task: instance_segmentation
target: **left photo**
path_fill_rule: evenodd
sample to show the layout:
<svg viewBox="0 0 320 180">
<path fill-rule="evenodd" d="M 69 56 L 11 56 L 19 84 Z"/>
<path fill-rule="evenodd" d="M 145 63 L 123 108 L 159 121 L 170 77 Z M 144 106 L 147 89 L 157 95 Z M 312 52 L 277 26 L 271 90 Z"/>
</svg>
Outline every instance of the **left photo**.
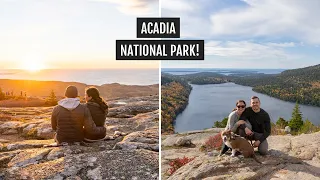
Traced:
<svg viewBox="0 0 320 180">
<path fill-rule="evenodd" d="M 121 2 L 111 0 L 71 1 L 64 0 L 50 1 L 0 1 L 0 157 L 0 180 L 9 179 L 159 179 L 159 61 L 116 61 L 116 39 L 136 39 L 136 17 L 159 17 L 159 1 L 130 0 Z"/>
</svg>

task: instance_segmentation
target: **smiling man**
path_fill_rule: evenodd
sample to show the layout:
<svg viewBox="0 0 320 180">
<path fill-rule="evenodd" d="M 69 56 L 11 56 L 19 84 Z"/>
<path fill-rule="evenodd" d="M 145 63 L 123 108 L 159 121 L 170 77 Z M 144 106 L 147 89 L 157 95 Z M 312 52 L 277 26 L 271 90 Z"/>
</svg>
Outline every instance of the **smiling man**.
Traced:
<svg viewBox="0 0 320 180">
<path fill-rule="evenodd" d="M 266 155 L 268 151 L 268 143 L 266 139 L 270 134 L 271 132 L 271 127 L 269 114 L 264 110 L 260 108 L 260 101 L 258 97 L 254 95 L 251 99 L 251 107 L 246 108 L 246 109 L 242 114 L 240 118 L 240 119 L 245 120 L 247 119 L 251 124 L 252 126 L 253 135 L 251 131 L 251 130 L 246 128 L 246 135 L 252 135 L 248 138 L 255 141 L 253 144 L 254 147 L 258 147 L 258 150 L 261 155 Z"/>
</svg>

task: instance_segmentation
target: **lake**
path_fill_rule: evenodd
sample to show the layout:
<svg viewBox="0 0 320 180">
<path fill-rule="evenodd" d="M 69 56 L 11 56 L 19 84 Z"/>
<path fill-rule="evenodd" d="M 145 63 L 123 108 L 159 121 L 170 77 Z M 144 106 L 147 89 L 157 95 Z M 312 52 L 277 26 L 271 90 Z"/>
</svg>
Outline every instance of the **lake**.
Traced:
<svg viewBox="0 0 320 180">
<path fill-rule="evenodd" d="M 246 100 L 247 106 L 250 106 L 250 98 L 255 95 L 259 97 L 261 102 L 261 107 L 268 112 L 272 121 L 275 122 L 282 116 L 285 120 L 289 120 L 293 109 L 295 105 L 295 103 L 288 102 L 281 100 L 259 93 L 252 91 L 252 87 L 238 85 L 233 83 L 225 83 L 223 84 L 197 85 L 192 85 L 193 88 L 189 97 L 189 103 L 185 110 L 180 114 L 177 117 L 175 121 L 175 132 L 181 132 L 195 130 L 200 130 L 212 127 L 215 121 L 221 121 L 225 116 L 226 118 L 235 106 L 236 101 L 240 99 Z M 313 124 L 318 125 L 320 124 L 320 107 L 316 107 L 303 105 L 300 105 L 300 111 L 302 112 L 304 121 L 307 117 Z"/>
<path fill-rule="evenodd" d="M 90 85 L 100 85 L 105 84 L 116 83 L 130 85 L 144 85 L 159 84 L 159 69 L 70 69 L 49 69 L 43 70 L 36 72 L 31 72 L 23 70 L 10 70 L 2 69 L 0 72 L 0 79 L 11 79 L 34 80 L 38 80 L 47 81 L 51 80 L 55 81 L 74 82 L 79 82 L 84 83 Z"/>
</svg>

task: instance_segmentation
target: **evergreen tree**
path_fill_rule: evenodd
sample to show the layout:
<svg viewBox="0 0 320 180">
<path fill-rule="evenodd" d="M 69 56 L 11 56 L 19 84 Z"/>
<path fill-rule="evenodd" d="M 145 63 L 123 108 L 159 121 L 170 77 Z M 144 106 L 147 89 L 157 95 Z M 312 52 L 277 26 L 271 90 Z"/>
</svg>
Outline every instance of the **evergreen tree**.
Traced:
<svg viewBox="0 0 320 180">
<path fill-rule="evenodd" d="M 282 129 L 284 129 L 288 124 L 288 122 L 284 119 L 281 117 L 280 116 L 276 123 L 276 125 Z"/>
<path fill-rule="evenodd" d="M 303 126 L 302 113 L 300 111 L 299 105 L 296 101 L 296 104 L 294 108 L 292 113 L 292 117 L 288 124 L 293 131 L 297 131 L 301 129 L 300 128 Z"/>
<path fill-rule="evenodd" d="M 51 90 L 50 94 L 46 101 L 46 104 L 52 106 L 53 106 L 57 105 L 58 101 L 57 103 L 57 99 L 55 94 L 53 90 Z"/>
</svg>

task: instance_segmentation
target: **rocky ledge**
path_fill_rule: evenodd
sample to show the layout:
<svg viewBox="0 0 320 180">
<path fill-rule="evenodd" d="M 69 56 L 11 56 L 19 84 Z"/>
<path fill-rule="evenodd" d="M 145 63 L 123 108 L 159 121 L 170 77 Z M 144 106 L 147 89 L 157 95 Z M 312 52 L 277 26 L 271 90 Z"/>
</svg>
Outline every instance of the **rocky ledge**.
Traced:
<svg viewBox="0 0 320 180">
<path fill-rule="evenodd" d="M 304 134 L 297 136 L 286 135 L 282 136 L 269 136 L 267 140 L 269 144 L 269 153 L 265 156 L 261 156 L 256 152 L 257 158 L 264 164 L 259 164 L 251 158 L 245 158 L 242 156 L 230 157 L 231 152 L 219 157 L 219 151 L 214 150 L 209 152 L 200 151 L 201 147 L 209 137 L 217 134 L 222 129 L 209 129 L 204 131 L 196 131 L 179 134 L 169 135 L 162 137 L 161 168 L 162 178 L 171 180 L 188 179 L 205 179 L 209 180 L 218 179 L 275 179 L 308 180 L 320 179 L 320 132 L 309 134 Z M 169 163 L 173 159 L 185 157 L 194 158 L 193 160 L 180 168 L 170 176 L 168 175 Z"/>
<path fill-rule="evenodd" d="M 0 179 L 109 179 L 158 179 L 159 174 L 158 159 L 159 144 L 158 125 L 159 120 L 158 101 L 158 96 L 148 96 L 114 100 L 109 102 L 110 107 L 108 116 L 106 120 L 107 135 L 116 137 L 117 138 L 91 143 L 85 143 L 56 147 L 45 147 L 53 142 L 53 135 L 50 123 L 50 119 L 52 107 L 8 108 L 0 108 Z"/>
</svg>

